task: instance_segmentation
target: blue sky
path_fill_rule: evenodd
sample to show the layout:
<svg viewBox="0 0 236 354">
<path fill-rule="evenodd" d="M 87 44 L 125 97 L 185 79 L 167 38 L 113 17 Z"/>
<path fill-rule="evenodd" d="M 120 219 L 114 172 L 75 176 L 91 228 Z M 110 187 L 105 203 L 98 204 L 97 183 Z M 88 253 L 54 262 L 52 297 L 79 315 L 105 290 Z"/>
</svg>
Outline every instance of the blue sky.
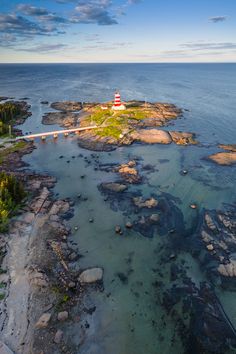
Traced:
<svg viewBox="0 0 236 354">
<path fill-rule="evenodd" d="M 0 62 L 142 62 L 236 62 L 236 0 L 27 0 L 1 0 L 0 19 Z"/>
</svg>

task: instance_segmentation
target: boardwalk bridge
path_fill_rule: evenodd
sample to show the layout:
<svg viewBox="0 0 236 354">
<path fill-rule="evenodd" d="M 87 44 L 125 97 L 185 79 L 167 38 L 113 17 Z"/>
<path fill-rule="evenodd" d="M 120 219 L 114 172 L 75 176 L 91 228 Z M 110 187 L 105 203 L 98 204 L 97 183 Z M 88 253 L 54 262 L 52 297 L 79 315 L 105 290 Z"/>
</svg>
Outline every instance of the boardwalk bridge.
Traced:
<svg viewBox="0 0 236 354">
<path fill-rule="evenodd" d="M 36 138 L 41 138 L 42 140 L 46 140 L 47 137 L 51 136 L 55 139 L 59 138 L 58 137 L 58 135 L 63 135 L 66 137 L 70 134 L 78 134 L 81 132 L 85 132 L 87 131 L 105 127 L 106 126 L 102 126 L 92 125 L 94 126 L 81 127 L 73 128 L 69 129 L 59 130 L 47 132 L 43 132 L 34 134 L 30 134 L 22 136 L 18 136 L 16 139 L 16 140 L 25 139 L 33 140 Z"/>
</svg>

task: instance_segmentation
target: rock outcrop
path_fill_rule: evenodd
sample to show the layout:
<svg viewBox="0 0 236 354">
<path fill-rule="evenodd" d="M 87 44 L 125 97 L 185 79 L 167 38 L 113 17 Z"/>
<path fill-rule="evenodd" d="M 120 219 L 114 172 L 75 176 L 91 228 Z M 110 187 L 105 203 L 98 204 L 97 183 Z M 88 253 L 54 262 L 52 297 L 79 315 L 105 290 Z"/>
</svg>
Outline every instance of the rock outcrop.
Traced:
<svg viewBox="0 0 236 354">
<path fill-rule="evenodd" d="M 127 186 L 126 185 L 121 183 L 112 182 L 108 183 L 110 182 L 106 183 L 103 183 L 100 185 L 101 189 L 114 192 L 118 193 L 121 192 L 125 191 L 127 188 Z"/>
<path fill-rule="evenodd" d="M 35 325 L 35 327 L 39 329 L 42 328 L 46 328 L 48 325 L 51 318 L 51 314 L 49 313 L 44 313 L 39 319 Z"/>
<path fill-rule="evenodd" d="M 154 198 L 153 197 L 149 199 L 144 199 L 141 197 L 134 197 L 133 200 L 134 205 L 138 207 L 139 208 L 147 208 L 149 209 L 157 207 L 158 203 L 158 201 Z"/>
<path fill-rule="evenodd" d="M 131 132 L 131 138 L 132 136 L 133 140 L 143 142 L 143 143 L 154 144 L 158 143 L 161 144 L 170 144 L 172 141 L 172 139 L 169 133 L 166 131 L 155 129 L 140 129 L 136 131 L 135 130 L 132 134 Z"/>
<path fill-rule="evenodd" d="M 64 112 L 76 112 L 81 110 L 82 108 L 82 104 L 81 102 L 71 101 L 65 101 L 63 102 L 54 102 L 51 104 L 51 108 Z"/>
<path fill-rule="evenodd" d="M 236 164 L 236 152 L 220 152 L 209 156 L 209 159 L 216 163 L 220 165 L 230 166 L 231 165 Z"/>
<path fill-rule="evenodd" d="M 169 133 L 174 143 L 175 143 L 178 145 L 188 145 L 197 144 L 197 142 L 195 139 L 195 134 L 189 132 L 185 132 L 169 131 Z"/>
<path fill-rule="evenodd" d="M 98 281 L 101 281 L 103 277 L 103 269 L 101 268 L 92 268 L 90 269 L 85 270 L 80 274 L 79 278 L 79 282 L 82 284 L 87 283 L 94 283 Z"/>
<path fill-rule="evenodd" d="M 132 161 L 130 161 L 126 164 L 122 164 L 116 168 L 114 170 L 119 173 L 124 180 L 129 183 L 138 183 L 141 181 L 141 177 L 140 177 L 136 168 L 136 163 L 133 159 Z"/>
<path fill-rule="evenodd" d="M 236 164 L 236 144 L 226 145 L 221 144 L 220 146 L 219 144 L 219 148 L 226 150 L 226 152 L 219 152 L 215 154 L 209 156 L 208 159 L 209 159 L 216 163 L 220 165 L 228 166 Z"/>
</svg>

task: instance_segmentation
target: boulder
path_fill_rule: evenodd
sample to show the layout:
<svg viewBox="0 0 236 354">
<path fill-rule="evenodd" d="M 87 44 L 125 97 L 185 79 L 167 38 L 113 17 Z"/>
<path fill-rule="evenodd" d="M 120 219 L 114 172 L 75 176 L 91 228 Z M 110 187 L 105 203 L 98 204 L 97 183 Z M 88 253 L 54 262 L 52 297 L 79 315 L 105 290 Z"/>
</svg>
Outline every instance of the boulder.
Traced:
<svg viewBox="0 0 236 354">
<path fill-rule="evenodd" d="M 220 152 L 209 156 L 208 158 L 216 163 L 220 165 L 223 165 L 227 166 L 232 165 L 236 163 L 236 152 Z"/>
<path fill-rule="evenodd" d="M 222 275 L 226 277 L 235 277 L 236 275 L 236 260 L 229 260 L 231 261 L 227 264 L 220 264 L 218 267 L 218 272 Z"/>
<path fill-rule="evenodd" d="M 214 246 L 211 244 L 209 244 L 206 246 L 209 251 L 213 251 L 214 250 Z"/>
<path fill-rule="evenodd" d="M 118 224 L 115 228 L 115 232 L 118 233 L 122 232 L 121 231 L 121 228 Z"/>
<path fill-rule="evenodd" d="M 163 144 L 170 144 L 172 141 L 172 139 L 169 133 L 166 131 L 155 129 L 141 129 L 132 133 L 131 134 L 133 139 L 139 141 L 146 143 L 152 144 L 156 143 Z"/>
<path fill-rule="evenodd" d="M 57 330 L 56 335 L 55 333 L 54 341 L 56 344 L 60 344 L 61 341 L 63 337 L 63 333 L 62 330 L 58 329 L 60 330 Z"/>
<path fill-rule="evenodd" d="M 101 268 L 95 267 L 97 268 L 92 268 L 85 270 L 80 274 L 79 278 L 79 282 L 82 283 L 93 283 L 102 280 L 103 276 L 103 269 Z"/>
<path fill-rule="evenodd" d="M 152 214 L 150 217 L 150 221 L 153 223 L 157 223 L 158 222 L 160 218 L 159 214 Z"/>
<path fill-rule="evenodd" d="M 59 321 L 63 321 L 67 320 L 69 316 L 68 311 L 61 311 L 63 312 L 59 312 L 57 317 Z"/>
<path fill-rule="evenodd" d="M 141 181 L 141 177 L 139 176 L 138 172 L 135 168 L 136 164 L 136 162 L 132 160 L 133 161 L 129 161 L 127 164 L 123 164 L 117 167 L 115 170 L 116 171 L 129 183 L 138 183 Z"/>
<path fill-rule="evenodd" d="M 205 243 L 209 243 L 209 242 L 213 241 L 213 237 L 207 233 L 207 232 L 203 230 L 201 233 L 201 236 L 203 240 Z"/>
<path fill-rule="evenodd" d="M 51 314 L 49 313 L 44 313 L 39 319 L 35 325 L 35 327 L 39 329 L 46 328 L 48 325 L 51 318 Z"/>
<path fill-rule="evenodd" d="M 205 216 L 205 221 L 207 225 L 210 230 L 215 231 L 217 230 L 217 228 L 214 222 L 213 221 L 213 220 L 210 215 L 206 213 Z"/>
<path fill-rule="evenodd" d="M 125 223 L 127 224 L 125 225 L 127 229 L 131 229 L 133 226 L 133 224 L 129 221 Z"/>
<path fill-rule="evenodd" d="M 104 189 L 114 192 L 122 192 L 126 190 L 127 188 L 128 187 L 124 184 L 117 183 L 113 182 L 109 183 L 102 183 L 101 187 Z"/>
<path fill-rule="evenodd" d="M 186 145 L 195 144 L 197 143 L 195 139 L 194 138 L 194 134 L 189 132 L 185 132 L 169 131 L 169 135 L 170 134 L 172 139 L 174 142 L 175 143 L 179 145 Z"/>
<path fill-rule="evenodd" d="M 133 200 L 134 205 L 140 208 L 154 208 L 158 205 L 158 201 L 152 197 L 152 198 L 144 200 L 142 197 L 134 197 Z"/>
</svg>

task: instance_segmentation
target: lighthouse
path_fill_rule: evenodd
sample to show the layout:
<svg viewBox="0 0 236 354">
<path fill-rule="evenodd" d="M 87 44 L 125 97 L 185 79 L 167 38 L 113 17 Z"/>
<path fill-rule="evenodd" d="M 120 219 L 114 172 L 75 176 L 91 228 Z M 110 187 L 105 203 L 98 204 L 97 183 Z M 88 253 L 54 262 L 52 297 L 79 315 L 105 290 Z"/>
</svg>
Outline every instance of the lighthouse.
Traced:
<svg viewBox="0 0 236 354">
<path fill-rule="evenodd" d="M 116 92 L 114 98 L 114 103 L 112 107 L 113 110 L 125 110 L 126 108 L 124 104 L 122 103 L 121 102 L 121 97 L 119 92 Z"/>
</svg>

